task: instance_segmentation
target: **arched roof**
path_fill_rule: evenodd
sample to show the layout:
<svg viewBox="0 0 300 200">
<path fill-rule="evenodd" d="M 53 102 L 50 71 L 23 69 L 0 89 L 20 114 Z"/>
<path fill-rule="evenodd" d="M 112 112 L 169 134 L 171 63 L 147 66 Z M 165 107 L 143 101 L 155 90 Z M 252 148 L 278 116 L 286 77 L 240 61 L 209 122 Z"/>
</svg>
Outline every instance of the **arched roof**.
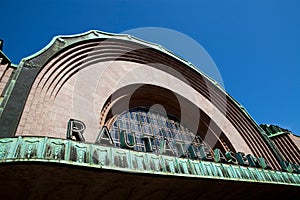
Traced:
<svg viewBox="0 0 300 200">
<path fill-rule="evenodd" d="M 70 36 L 56 36 L 45 48 L 33 55 L 23 59 L 19 65 L 21 68 L 18 80 L 22 85 L 16 84 L 14 92 L 19 93 L 24 90 L 21 99 L 26 100 L 31 88 L 35 84 L 42 87 L 51 97 L 55 98 L 62 86 L 75 74 L 86 67 L 98 62 L 116 60 L 146 64 L 152 67 L 154 63 L 160 63 L 171 67 L 177 71 L 180 75 L 169 71 L 167 72 L 185 82 L 187 80 L 190 85 L 198 92 L 215 106 L 231 123 L 239 133 L 255 155 L 264 157 L 270 162 L 273 167 L 278 167 L 275 156 L 271 151 L 268 142 L 264 133 L 241 105 L 236 101 L 216 82 L 200 71 L 191 63 L 181 58 L 159 45 L 144 41 L 129 35 L 115 34 L 111 34 L 98 31 L 90 31 L 82 34 Z M 14 110 L 15 113 L 19 108 L 19 113 L 24 107 L 24 103 Z M 15 114 L 15 122 L 17 125 L 20 115 Z M 154 68 L 164 71 L 164 67 L 159 65 Z M 35 80 L 39 77 L 38 81 Z"/>
</svg>

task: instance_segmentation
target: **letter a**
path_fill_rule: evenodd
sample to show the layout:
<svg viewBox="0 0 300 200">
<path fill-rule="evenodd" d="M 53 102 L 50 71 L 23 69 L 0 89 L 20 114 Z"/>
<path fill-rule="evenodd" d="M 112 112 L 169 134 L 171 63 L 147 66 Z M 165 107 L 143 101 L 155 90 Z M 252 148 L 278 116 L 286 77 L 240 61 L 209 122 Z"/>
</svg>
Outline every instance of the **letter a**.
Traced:
<svg viewBox="0 0 300 200">
<path fill-rule="evenodd" d="M 113 140 L 109 131 L 107 127 L 105 126 L 103 126 L 100 130 L 100 132 L 97 138 L 95 143 L 99 144 L 103 144 L 111 146 L 114 144 Z"/>
</svg>

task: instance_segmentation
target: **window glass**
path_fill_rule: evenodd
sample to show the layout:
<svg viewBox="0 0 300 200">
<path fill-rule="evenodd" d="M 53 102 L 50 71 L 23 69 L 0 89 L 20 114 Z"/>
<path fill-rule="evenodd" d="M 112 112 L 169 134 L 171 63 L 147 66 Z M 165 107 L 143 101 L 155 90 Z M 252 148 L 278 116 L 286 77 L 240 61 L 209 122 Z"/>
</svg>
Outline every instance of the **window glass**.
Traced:
<svg viewBox="0 0 300 200">
<path fill-rule="evenodd" d="M 158 112 L 141 107 L 137 107 L 121 114 L 116 120 L 113 124 L 110 131 L 116 146 L 120 146 L 120 138 L 119 131 L 125 130 L 128 134 L 132 134 L 135 138 L 135 145 L 134 150 L 139 151 L 146 151 L 145 144 L 145 140 L 142 138 L 146 136 L 152 136 L 151 143 L 154 153 L 158 153 L 162 140 L 167 140 L 168 148 L 170 147 L 176 155 L 174 156 L 180 156 L 177 149 L 176 144 L 182 144 L 186 151 L 192 141 L 201 141 L 199 140 L 194 140 L 195 134 L 191 132 L 188 128 L 183 126 L 175 117 L 171 116 L 167 116 Z"/>
</svg>

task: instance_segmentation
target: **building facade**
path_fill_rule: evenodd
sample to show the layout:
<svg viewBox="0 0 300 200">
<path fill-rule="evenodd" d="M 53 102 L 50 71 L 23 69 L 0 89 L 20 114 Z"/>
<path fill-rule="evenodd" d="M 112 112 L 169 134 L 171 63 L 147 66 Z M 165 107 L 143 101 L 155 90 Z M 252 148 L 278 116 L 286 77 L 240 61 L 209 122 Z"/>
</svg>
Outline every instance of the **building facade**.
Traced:
<svg viewBox="0 0 300 200">
<path fill-rule="evenodd" d="M 160 199 L 241 198 L 266 197 L 280 195 L 295 196 L 300 194 L 300 139 L 288 130 L 272 125 L 258 125 L 238 102 L 213 80 L 201 72 L 191 63 L 177 56 L 161 46 L 143 41 L 128 35 L 109 34 L 97 31 L 91 31 L 80 35 L 55 37 L 46 47 L 39 52 L 22 60 L 19 65 L 13 65 L 3 52 L 1 41 L 0 84 L 0 147 L 2 195 L 13 199 L 24 198 L 34 199 L 61 198 L 84 199 Z"/>
</svg>

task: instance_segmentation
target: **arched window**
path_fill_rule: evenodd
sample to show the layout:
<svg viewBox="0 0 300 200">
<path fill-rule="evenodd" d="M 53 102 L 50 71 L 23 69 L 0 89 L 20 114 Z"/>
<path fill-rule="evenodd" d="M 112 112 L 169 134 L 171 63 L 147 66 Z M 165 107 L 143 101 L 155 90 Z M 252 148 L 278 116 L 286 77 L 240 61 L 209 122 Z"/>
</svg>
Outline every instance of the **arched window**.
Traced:
<svg viewBox="0 0 300 200">
<path fill-rule="evenodd" d="M 195 155 L 199 153 L 199 146 L 212 150 L 199 136 L 193 133 L 176 119 L 175 117 L 162 112 L 144 107 L 136 107 L 120 114 L 116 119 L 110 129 L 110 133 L 115 146 L 122 147 L 122 137 L 126 140 L 133 150 L 143 152 L 152 152 L 156 154 L 164 154 L 179 157 L 194 158 Z M 192 155 L 193 150 L 196 154 Z"/>
</svg>

